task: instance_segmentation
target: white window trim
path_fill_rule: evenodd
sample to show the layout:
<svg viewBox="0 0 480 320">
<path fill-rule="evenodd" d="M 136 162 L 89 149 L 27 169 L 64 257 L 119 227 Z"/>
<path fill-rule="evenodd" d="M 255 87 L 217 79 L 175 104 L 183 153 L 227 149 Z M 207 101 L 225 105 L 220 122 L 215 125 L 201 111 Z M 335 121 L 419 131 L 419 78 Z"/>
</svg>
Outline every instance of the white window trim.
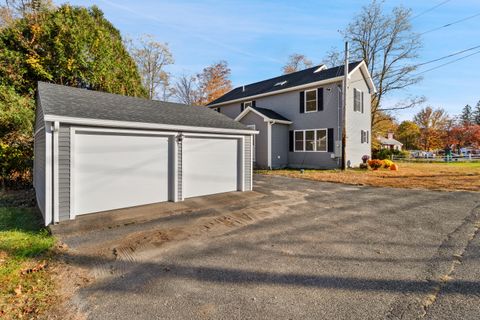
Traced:
<svg viewBox="0 0 480 320">
<path fill-rule="evenodd" d="M 362 113 L 362 106 L 363 102 L 362 95 L 362 91 L 356 88 L 354 88 L 354 93 L 353 97 L 354 101 L 353 106 L 353 111 L 355 112 Z M 360 96 L 359 101 L 360 101 L 359 110 L 356 110 L 355 107 L 355 94 L 357 91 Z"/>
<path fill-rule="evenodd" d="M 312 89 L 310 90 L 305 90 L 304 93 L 304 113 L 318 112 L 318 94 L 317 89 Z M 315 92 L 315 110 L 309 111 L 307 111 L 307 101 L 310 101 L 308 100 L 307 99 L 307 93 L 309 92 Z M 311 101 L 313 101 L 312 99 Z"/>
<path fill-rule="evenodd" d="M 249 101 L 245 101 L 243 107 L 244 105 L 244 109 L 248 108 L 249 107 L 253 107 L 253 100 Z M 249 104 L 248 106 L 246 105 Z"/>
<path fill-rule="evenodd" d="M 316 129 L 295 130 L 294 131 L 294 137 L 293 141 L 294 145 L 293 146 L 294 152 L 314 152 L 327 153 L 328 151 L 328 128 L 318 128 Z M 325 134 L 326 140 L 326 146 L 325 150 L 317 150 L 317 131 L 318 131 L 321 130 L 325 131 L 326 135 Z M 306 150 L 306 131 L 314 131 L 314 150 Z M 296 132 L 303 132 L 303 150 L 297 150 L 296 147 Z"/>
</svg>

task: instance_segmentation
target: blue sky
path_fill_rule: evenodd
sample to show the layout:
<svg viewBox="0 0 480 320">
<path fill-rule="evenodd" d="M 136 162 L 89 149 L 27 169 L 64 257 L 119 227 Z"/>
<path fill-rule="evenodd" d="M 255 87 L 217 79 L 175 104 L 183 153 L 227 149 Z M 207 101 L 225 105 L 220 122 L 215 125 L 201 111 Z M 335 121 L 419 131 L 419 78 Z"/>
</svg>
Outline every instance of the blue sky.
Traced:
<svg viewBox="0 0 480 320">
<path fill-rule="evenodd" d="M 135 38 L 143 34 L 151 34 L 159 41 L 168 43 L 175 58 L 175 64 L 168 69 L 174 75 L 198 73 L 205 66 L 222 59 L 228 61 L 231 71 L 234 87 L 280 75 L 281 68 L 291 53 L 302 53 L 317 63 L 321 62 L 326 52 L 333 47 L 343 48 L 343 41 L 338 31 L 344 28 L 367 1 L 344 0 L 328 1 L 288 1 L 284 0 L 268 1 L 245 0 L 241 1 L 201 1 L 185 0 L 165 1 L 143 0 L 132 1 L 122 0 L 73 0 L 69 4 L 89 6 L 94 4 L 101 8 L 107 18 L 126 36 Z M 450 114 L 457 114 L 465 104 L 476 104 L 480 97 L 480 78 L 478 74 L 480 67 L 480 54 L 478 54 L 434 71 L 426 73 L 422 82 L 407 90 L 396 93 L 385 100 L 385 105 L 389 106 L 411 95 L 424 95 L 427 99 L 426 105 L 445 108 Z M 480 15 L 467 21 L 423 35 L 424 47 L 420 52 L 419 63 L 441 57 L 468 48 L 480 45 Z M 480 0 L 452 0 L 412 21 L 415 29 L 419 33 L 480 13 Z M 441 0 L 405 0 L 401 1 L 385 0 L 385 9 L 400 5 L 411 8 L 416 15 L 444 1 Z M 401 111 L 395 115 L 401 120 L 410 118 L 418 109 Z M 449 61 L 445 60 L 438 63 L 425 66 L 424 70 Z"/>
</svg>

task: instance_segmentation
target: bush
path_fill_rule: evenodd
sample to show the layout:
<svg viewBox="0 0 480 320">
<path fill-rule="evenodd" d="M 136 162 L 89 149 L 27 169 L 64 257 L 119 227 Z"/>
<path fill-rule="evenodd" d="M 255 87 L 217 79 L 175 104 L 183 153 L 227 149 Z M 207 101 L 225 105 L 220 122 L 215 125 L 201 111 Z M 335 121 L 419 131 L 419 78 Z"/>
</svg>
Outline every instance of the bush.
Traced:
<svg viewBox="0 0 480 320">
<path fill-rule="evenodd" d="M 32 182 L 33 148 L 33 143 L 32 138 L 28 137 L 16 137 L 18 138 L 7 141 L 0 141 L 0 184 L 9 188 L 17 188 L 30 187 Z"/>
<path fill-rule="evenodd" d="M 393 161 L 386 159 L 384 159 L 383 162 L 383 168 L 387 169 L 391 167 L 391 165 L 395 164 L 393 162 Z"/>
<path fill-rule="evenodd" d="M 381 168 L 383 164 L 384 163 L 380 160 L 376 159 L 373 159 L 368 161 L 368 165 L 373 169 L 375 170 Z"/>
<path fill-rule="evenodd" d="M 394 157 L 395 156 L 400 157 L 404 157 L 408 156 L 409 153 L 404 151 L 395 150 L 385 149 L 382 149 L 378 150 L 373 150 L 372 152 L 372 156 L 373 158 L 382 160 L 385 159 L 391 159 L 393 154 Z"/>
</svg>

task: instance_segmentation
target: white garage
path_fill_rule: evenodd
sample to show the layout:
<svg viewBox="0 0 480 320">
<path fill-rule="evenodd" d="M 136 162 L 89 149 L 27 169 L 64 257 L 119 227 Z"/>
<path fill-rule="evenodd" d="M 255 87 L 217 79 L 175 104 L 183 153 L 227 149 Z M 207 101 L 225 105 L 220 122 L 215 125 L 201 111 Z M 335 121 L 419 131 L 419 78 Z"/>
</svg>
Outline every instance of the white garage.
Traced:
<svg viewBox="0 0 480 320">
<path fill-rule="evenodd" d="M 252 190 L 252 162 L 251 145 L 255 132 L 223 115 L 204 107 L 193 107 L 180 104 L 147 100 L 39 82 L 38 86 L 35 131 L 34 187 L 36 191 L 38 205 L 47 225 L 73 219 L 81 215 L 168 201 L 181 201 L 188 198 L 220 193 Z"/>
</svg>

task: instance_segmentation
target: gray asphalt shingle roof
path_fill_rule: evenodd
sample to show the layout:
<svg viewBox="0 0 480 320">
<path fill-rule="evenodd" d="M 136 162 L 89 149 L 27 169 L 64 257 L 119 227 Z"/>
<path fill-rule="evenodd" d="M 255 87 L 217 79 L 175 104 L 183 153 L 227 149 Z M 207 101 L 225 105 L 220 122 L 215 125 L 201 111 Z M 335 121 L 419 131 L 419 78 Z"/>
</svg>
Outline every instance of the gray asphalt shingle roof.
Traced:
<svg viewBox="0 0 480 320">
<path fill-rule="evenodd" d="M 38 82 L 38 94 L 45 117 L 49 115 L 79 118 L 121 121 L 186 126 L 244 130 L 251 130 L 244 125 L 206 107 L 196 107 L 177 103 L 158 101 L 101 92 L 65 86 L 43 82 Z"/>
<path fill-rule="evenodd" d="M 254 83 L 238 87 L 230 91 L 224 95 L 208 104 L 212 105 L 229 101 L 246 98 L 260 94 L 269 93 L 310 83 L 329 79 L 341 76 L 344 74 L 344 65 L 326 69 L 318 72 L 314 72 L 323 65 L 317 65 L 317 66 L 303 70 Z M 360 61 L 349 63 L 349 71 L 354 69 L 362 62 Z M 285 83 L 282 85 L 279 83 Z"/>
<path fill-rule="evenodd" d="M 268 118 L 275 120 L 290 121 L 290 120 L 286 118 L 274 111 L 266 108 L 253 107 L 251 108 L 259 112 Z"/>
</svg>

